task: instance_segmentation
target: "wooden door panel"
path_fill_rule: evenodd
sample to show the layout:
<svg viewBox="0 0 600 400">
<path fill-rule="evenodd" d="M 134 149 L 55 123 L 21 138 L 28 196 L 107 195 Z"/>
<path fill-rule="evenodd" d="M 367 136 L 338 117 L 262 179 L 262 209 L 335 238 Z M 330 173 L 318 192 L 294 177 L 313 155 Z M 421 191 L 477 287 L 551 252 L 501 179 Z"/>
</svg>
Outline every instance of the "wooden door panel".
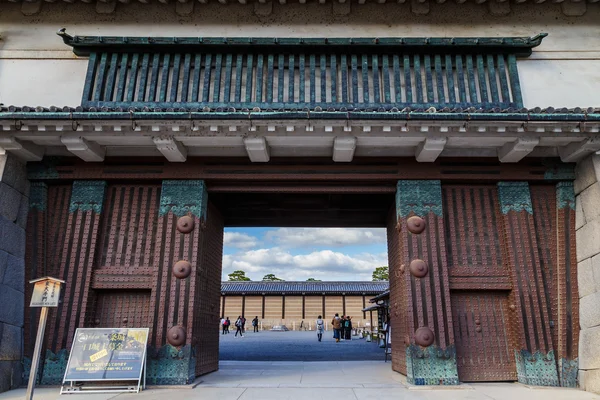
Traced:
<svg viewBox="0 0 600 400">
<path fill-rule="evenodd" d="M 457 357 L 457 364 L 460 381 L 511 381 L 517 379 L 515 359 L 508 335 L 509 327 L 508 291 L 452 291 L 451 299 Z"/>
</svg>

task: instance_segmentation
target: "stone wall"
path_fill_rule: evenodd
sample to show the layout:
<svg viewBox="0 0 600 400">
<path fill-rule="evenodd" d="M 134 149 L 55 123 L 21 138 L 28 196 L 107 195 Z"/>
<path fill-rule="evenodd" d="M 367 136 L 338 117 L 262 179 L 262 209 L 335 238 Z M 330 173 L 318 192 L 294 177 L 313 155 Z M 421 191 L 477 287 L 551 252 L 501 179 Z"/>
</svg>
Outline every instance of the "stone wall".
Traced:
<svg viewBox="0 0 600 400">
<path fill-rule="evenodd" d="M 25 227 L 27 219 L 29 188 L 24 164 L 10 154 L 0 154 L 0 306 L 0 392 L 17 387 L 21 384 L 23 342 L 25 269 L 24 265 L 25 249 Z"/>
<path fill-rule="evenodd" d="M 600 248 L 600 155 L 592 155 L 579 163 L 576 170 L 576 179 L 574 187 L 576 196 L 576 230 L 579 292 L 580 300 L 580 327 L 581 325 L 579 352 L 579 384 L 581 388 L 593 392 L 600 393 Z"/>
</svg>

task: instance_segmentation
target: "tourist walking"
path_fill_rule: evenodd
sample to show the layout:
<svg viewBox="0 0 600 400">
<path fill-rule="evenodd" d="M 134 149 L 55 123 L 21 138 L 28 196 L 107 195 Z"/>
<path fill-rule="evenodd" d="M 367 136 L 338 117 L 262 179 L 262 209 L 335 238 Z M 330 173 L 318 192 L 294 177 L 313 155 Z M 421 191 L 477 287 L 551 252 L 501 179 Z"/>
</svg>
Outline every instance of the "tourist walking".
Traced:
<svg viewBox="0 0 600 400">
<path fill-rule="evenodd" d="M 245 333 L 245 326 L 246 320 L 244 316 L 241 316 L 241 325 L 242 333 Z"/>
<path fill-rule="evenodd" d="M 229 318 L 230 317 L 226 317 L 225 326 L 225 332 L 226 334 L 230 333 L 229 329 L 231 322 Z"/>
<path fill-rule="evenodd" d="M 258 330 L 259 319 L 258 321 L 258 316 L 254 316 L 256 317 L 252 320 L 253 332 L 257 332 L 256 333 L 260 330 Z"/>
<path fill-rule="evenodd" d="M 341 326 L 341 318 L 340 318 L 338 313 L 336 313 L 331 323 L 333 327 L 333 336 L 335 340 L 336 338 L 336 342 L 340 342 Z"/>
<path fill-rule="evenodd" d="M 351 317 L 349 316 L 347 316 L 345 321 L 344 322 L 345 340 L 351 340 L 351 336 L 352 326 Z"/>
<path fill-rule="evenodd" d="M 234 337 L 237 337 L 238 333 L 240 334 L 240 337 L 243 337 L 243 325 L 242 321 L 243 317 L 242 316 L 238 316 L 238 318 L 235 323 L 236 328 L 236 332 Z"/>
<path fill-rule="evenodd" d="M 317 320 L 316 321 L 316 328 L 318 340 L 320 343 L 322 340 L 322 339 L 324 328 L 324 322 L 321 315 L 319 315 Z"/>
<path fill-rule="evenodd" d="M 222 333 L 223 335 L 226 334 L 226 319 L 224 318 L 222 318 L 220 322 L 220 323 L 222 327 Z"/>
</svg>

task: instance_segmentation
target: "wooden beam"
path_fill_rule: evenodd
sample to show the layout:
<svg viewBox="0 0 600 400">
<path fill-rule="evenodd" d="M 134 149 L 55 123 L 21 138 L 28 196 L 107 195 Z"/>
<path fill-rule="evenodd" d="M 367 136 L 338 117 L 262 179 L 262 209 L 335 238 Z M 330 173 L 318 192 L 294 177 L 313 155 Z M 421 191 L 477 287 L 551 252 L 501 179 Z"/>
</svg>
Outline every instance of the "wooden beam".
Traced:
<svg viewBox="0 0 600 400">
<path fill-rule="evenodd" d="M 44 152 L 44 148 L 33 143 L 23 142 L 12 137 L 0 137 L 0 148 L 11 152 L 19 158 L 25 161 L 39 161 L 43 158 Z"/>
<path fill-rule="evenodd" d="M 261 137 L 259 138 L 245 138 L 244 143 L 249 157 L 252 162 L 268 162 L 270 159 L 269 152 L 269 148 L 265 138 Z"/>
<path fill-rule="evenodd" d="M 185 162 L 187 158 L 187 150 L 184 145 L 177 141 L 171 136 L 162 136 L 160 137 L 154 137 L 153 140 L 157 148 L 165 157 L 168 161 L 173 162 Z"/>
<path fill-rule="evenodd" d="M 596 151 L 600 150 L 600 138 L 591 138 L 581 142 L 573 143 L 569 145 L 559 149 L 559 153 L 560 157 L 563 162 L 576 162 L 580 160 L 589 154 Z"/>
<path fill-rule="evenodd" d="M 354 154 L 356 147 L 356 137 L 337 137 L 334 139 L 333 152 L 333 161 L 338 162 L 350 162 L 353 160 Z"/>
<path fill-rule="evenodd" d="M 498 151 L 498 157 L 500 162 L 507 163 L 512 162 L 510 163 L 518 162 L 534 150 L 534 149 L 539 143 L 539 139 L 535 138 L 519 138 L 513 142 L 507 143 L 501 147 Z"/>
<path fill-rule="evenodd" d="M 444 138 L 427 138 L 424 142 L 420 143 L 417 148 L 415 156 L 418 162 L 434 162 L 438 157 L 444 149 L 448 138 L 442 137 Z"/>
<path fill-rule="evenodd" d="M 104 161 L 105 153 L 105 147 L 81 137 L 73 136 L 61 136 L 61 141 L 69 151 L 81 159 L 87 162 L 100 162 Z"/>
</svg>

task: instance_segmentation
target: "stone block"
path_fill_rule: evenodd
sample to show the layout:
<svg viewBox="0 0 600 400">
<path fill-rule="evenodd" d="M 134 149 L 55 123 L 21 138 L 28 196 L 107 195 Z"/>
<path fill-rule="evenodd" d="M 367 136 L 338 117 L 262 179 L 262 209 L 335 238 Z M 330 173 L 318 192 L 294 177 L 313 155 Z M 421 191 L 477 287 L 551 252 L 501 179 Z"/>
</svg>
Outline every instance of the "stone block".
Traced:
<svg viewBox="0 0 600 400">
<path fill-rule="evenodd" d="M 22 347 L 22 328 L 9 324 L 1 323 L 2 327 L 0 334 L 0 361 L 12 361 L 10 360 L 20 361 L 22 357 L 21 351 Z"/>
<path fill-rule="evenodd" d="M 22 366 L 21 361 L 0 361 L 0 392 L 2 392 L 17 388 L 21 385 L 22 381 Z"/>
<path fill-rule="evenodd" d="M 597 255 L 591 258 L 591 268 L 593 272 L 594 280 L 596 284 L 596 290 L 600 292 L 600 255 Z"/>
<path fill-rule="evenodd" d="M 23 327 L 24 315 L 24 294 L 10 287 L 0 283 L 0 322 L 4 322 L 19 327 Z"/>
<path fill-rule="evenodd" d="M 19 211 L 17 218 L 16 223 L 20 228 L 26 229 L 28 213 L 29 213 L 29 198 L 25 196 L 22 196 Z"/>
<path fill-rule="evenodd" d="M 3 279 L 8 263 L 8 253 L 2 250 L 0 250 L 0 283 L 4 282 L 3 281 Z"/>
<path fill-rule="evenodd" d="M 17 257 L 24 258 L 26 241 L 25 230 L 14 223 L 5 218 L 0 215 L 0 250 L 3 250 Z"/>
<path fill-rule="evenodd" d="M 582 329 L 590 328 L 600 326 L 600 292 L 596 292 L 581 298 L 579 307 L 580 309 L 580 325 Z M 598 345 L 600 346 L 600 342 Z"/>
<path fill-rule="evenodd" d="M 18 258 L 9 254 L 7 257 L 7 265 L 2 282 L 5 285 L 20 292 L 24 293 L 25 279 L 25 262 L 23 258 Z"/>
<path fill-rule="evenodd" d="M 576 229 L 580 229 L 582 226 L 586 224 L 586 219 L 585 215 L 581 201 L 580 195 L 576 196 Z"/>
<path fill-rule="evenodd" d="M 4 168 L 0 168 L 0 182 L 2 182 L 13 188 L 22 194 L 24 193 L 28 182 L 27 177 L 27 173 L 25 164 L 11 154 L 7 154 L 1 157 L 5 157 Z"/>
<path fill-rule="evenodd" d="M 580 389 L 600 394 L 600 370 L 579 370 L 579 383 Z"/>
<path fill-rule="evenodd" d="M 580 331 L 579 346 L 579 368 L 584 370 L 593 369 L 600 369 L 600 327 L 594 327 L 592 328 L 583 329 Z"/>
<path fill-rule="evenodd" d="M 578 263 L 577 270 L 578 284 L 579 294 L 580 298 L 590 295 L 596 292 L 596 285 L 594 276 L 594 272 L 592 268 L 592 258 L 588 258 Z"/>
<path fill-rule="evenodd" d="M 579 196 L 585 217 L 586 223 L 596 219 L 600 218 L 600 182 L 596 182 L 581 192 Z"/>
<path fill-rule="evenodd" d="M 0 181 L 0 215 L 13 222 L 17 220 L 21 203 L 22 195 L 16 190 L 10 186 Z"/>
<path fill-rule="evenodd" d="M 596 173 L 594 166 L 594 162 L 591 156 L 584 159 L 577 163 L 575 170 L 575 174 L 574 189 L 576 195 L 580 193 L 588 187 L 597 182 L 597 178 Z"/>
<path fill-rule="evenodd" d="M 600 218 L 587 223 L 583 227 L 576 231 L 576 241 L 577 261 L 579 262 L 583 260 L 594 256 L 600 253 Z"/>
</svg>

